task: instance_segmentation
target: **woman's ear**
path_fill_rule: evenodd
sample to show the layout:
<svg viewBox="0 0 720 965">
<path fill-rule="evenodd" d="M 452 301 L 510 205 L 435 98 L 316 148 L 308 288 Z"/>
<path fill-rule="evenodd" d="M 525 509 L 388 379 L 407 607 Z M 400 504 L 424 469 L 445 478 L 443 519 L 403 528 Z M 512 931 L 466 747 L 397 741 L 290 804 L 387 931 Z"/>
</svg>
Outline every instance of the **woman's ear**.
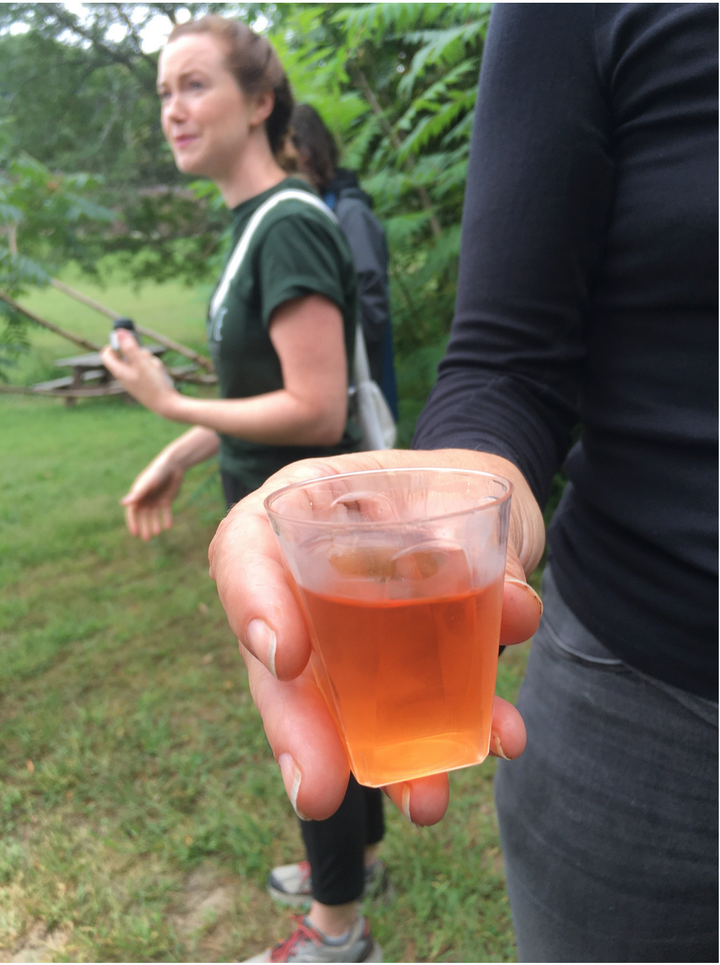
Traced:
<svg viewBox="0 0 720 965">
<path fill-rule="evenodd" d="M 254 99 L 253 109 L 251 115 L 251 124 L 256 126 L 265 122 L 271 114 L 274 107 L 275 97 L 273 90 L 268 90 L 257 95 Z"/>
</svg>

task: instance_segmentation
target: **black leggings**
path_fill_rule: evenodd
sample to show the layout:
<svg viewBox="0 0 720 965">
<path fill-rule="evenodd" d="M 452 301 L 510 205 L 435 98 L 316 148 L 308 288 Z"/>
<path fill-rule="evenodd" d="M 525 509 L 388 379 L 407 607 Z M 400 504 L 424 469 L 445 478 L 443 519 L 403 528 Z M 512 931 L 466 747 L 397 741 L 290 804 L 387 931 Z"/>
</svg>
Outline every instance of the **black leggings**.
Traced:
<svg viewBox="0 0 720 965">
<path fill-rule="evenodd" d="M 364 852 L 366 847 L 380 842 L 384 834 L 384 823 L 382 793 L 379 789 L 360 786 L 351 773 L 345 797 L 339 809 L 333 816 L 323 821 L 300 821 L 300 827 L 311 871 L 314 899 L 326 905 L 339 905 L 360 899 L 364 886 Z M 251 492 L 239 480 L 223 471 L 220 476 L 228 509 Z"/>
<path fill-rule="evenodd" d="M 382 792 L 378 789 L 360 786 L 351 773 L 347 790 L 341 806 L 333 816 L 323 821 L 300 821 L 301 831 L 311 869 L 313 898 L 325 905 L 338 905 L 360 899 L 364 884 L 364 851 L 366 846 L 378 843 L 384 836 Z"/>
</svg>

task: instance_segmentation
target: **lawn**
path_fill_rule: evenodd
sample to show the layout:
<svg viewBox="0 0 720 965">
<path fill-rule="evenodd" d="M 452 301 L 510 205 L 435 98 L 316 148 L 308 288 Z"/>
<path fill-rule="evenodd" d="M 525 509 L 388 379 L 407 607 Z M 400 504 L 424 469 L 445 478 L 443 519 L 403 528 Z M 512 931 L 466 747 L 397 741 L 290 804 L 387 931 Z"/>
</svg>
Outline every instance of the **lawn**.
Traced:
<svg viewBox="0 0 720 965">
<path fill-rule="evenodd" d="M 52 398 L 0 397 L 0 766 L 0 961 L 238 961 L 285 936 L 291 926 L 288 913 L 275 907 L 263 888 L 269 870 L 300 855 L 299 832 L 247 689 L 242 663 L 207 571 L 207 546 L 224 511 L 217 474 L 209 464 L 188 474 L 173 529 L 147 545 L 128 537 L 117 501 L 139 469 L 181 429 L 118 399 L 82 400 L 71 411 Z M 385 855 L 398 894 L 391 906 L 367 907 L 387 962 L 515 961 L 515 951 L 492 801 L 493 762 L 452 774 L 449 816 L 436 828 L 417 830 L 389 807 Z M 198 347 L 202 345 L 202 299 L 194 292 L 172 286 L 135 295 L 119 286 L 104 293 L 109 306 Z M 524 667 L 526 646 L 505 651 L 497 691 L 513 699 Z M 25 372 L 72 350 L 43 334 Z M 75 329 L 101 341 L 108 327 L 103 319 L 72 307 Z M 72 325 L 58 305 L 59 293 L 40 293 L 30 303 L 60 324 Z"/>
</svg>

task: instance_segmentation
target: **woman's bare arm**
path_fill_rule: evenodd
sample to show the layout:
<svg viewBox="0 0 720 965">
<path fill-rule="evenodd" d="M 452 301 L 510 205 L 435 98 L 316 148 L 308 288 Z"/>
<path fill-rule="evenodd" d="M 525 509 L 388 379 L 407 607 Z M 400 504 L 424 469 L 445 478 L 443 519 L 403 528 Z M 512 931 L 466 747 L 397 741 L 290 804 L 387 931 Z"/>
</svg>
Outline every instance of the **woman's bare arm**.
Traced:
<svg viewBox="0 0 720 965">
<path fill-rule="evenodd" d="M 208 400 L 183 396 L 167 383 L 161 363 L 135 343 L 134 339 L 119 332 L 123 359 L 107 347 L 102 354 L 103 362 L 112 373 L 139 402 L 167 419 L 202 427 L 250 441 L 279 445 L 331 445 L 338 442 L 344 431 L 347 409 L 347 365 L 341 312 L 337 306 L 324 296 L 313 294 L 283 303 L 271 317 L 269 335 L 280 359 L 284 387 L 276 391 L 241 399 Z"/>
</svg>

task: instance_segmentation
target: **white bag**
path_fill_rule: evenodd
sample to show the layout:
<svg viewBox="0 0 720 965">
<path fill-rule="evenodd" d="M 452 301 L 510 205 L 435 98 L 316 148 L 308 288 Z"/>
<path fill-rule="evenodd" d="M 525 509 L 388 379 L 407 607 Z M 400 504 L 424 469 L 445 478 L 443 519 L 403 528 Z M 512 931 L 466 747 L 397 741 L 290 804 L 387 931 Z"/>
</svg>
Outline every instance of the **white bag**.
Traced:
<svg viewBox="0 0 720 965">
<path fill-rule="evenodd" d="M 356 399 L 358 422 L 362 432 L 362 442 L 364 450 L 373 450 L 392 449 L 395 443 L 397 432 L 393 415 L 379 386 L 370 376 L 368 358 L 361 323 L 356 326 L 355 360 L 353 370 L 354 385 L 349 388 L 350 398 Z"/>
<path fill-rule="evenodd" d="M 366 348 L 361 326 L 358 321 L 356 329 L 355 360 L 352 375 L 354 383 L 349 389 L 349 402 L 356 401 L 358 421 L 362 432 L 362 445 L 365 450 L 389 449 L 394 446 L 397 432 L 392 413 L 378 384 L 371 379 Z M 324 212 L 339 226 L 336 216 L 322 201 L 309 193 L 298 189 L 286 189 L 274 195 L 260 206 L 251 218 L 236 246 L 211 301 L 210 320 L 214 319 L 233 278 L 237 273 L 243 261 L 251 240 L 266 213 L 285 199 L 300 200 Z"/>
</svg>

